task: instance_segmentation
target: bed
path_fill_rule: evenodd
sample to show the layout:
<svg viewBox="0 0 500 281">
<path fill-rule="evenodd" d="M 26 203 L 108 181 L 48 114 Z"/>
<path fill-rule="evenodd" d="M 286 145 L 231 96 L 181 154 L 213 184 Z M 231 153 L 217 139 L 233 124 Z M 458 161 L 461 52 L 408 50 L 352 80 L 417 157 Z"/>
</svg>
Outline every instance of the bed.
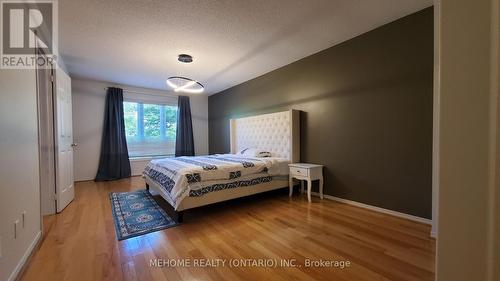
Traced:
<svg viewBox="0 0 500 281">
<path fill-rule="evenodd" d="M 230 120 L 230 153 L 205 156 L 166 158 L 153 160 L 147 165 L 143 175 L 146 182 L 146 187 L 161 195 L 175 213 L 177 221 L 182 222 L 183 216 L 183 211 L 202 206 L 282 188 L 288 187 L 288 164 L 300 161 L 300 136 L 299 111 L 295 110 L 258 115 Z M 249 148 L 271 152 L 271 157 L 257 157 L 253 155 L 245 155 L 245 150 Z"/>
</svg>

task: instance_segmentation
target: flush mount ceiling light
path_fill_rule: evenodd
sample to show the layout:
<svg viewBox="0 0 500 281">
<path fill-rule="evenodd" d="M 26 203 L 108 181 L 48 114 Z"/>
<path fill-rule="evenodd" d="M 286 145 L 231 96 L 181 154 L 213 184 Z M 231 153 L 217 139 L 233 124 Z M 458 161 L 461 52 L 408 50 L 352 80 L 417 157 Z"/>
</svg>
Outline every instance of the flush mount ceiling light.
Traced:
<svg viewBox="0 0 500 281">
<path fill-rule="evenodd" d="M 166 81 L 167 85 L 174 89 L 175 92 L 196 93 L 202 93 L 204 90 L 204 86 L 200 83 L 194 80 L 184 77 L 176 76 L 172 76 L 174 77 L 169 77 Z"/>
<path fill-rule="evenodd" d="M 169 77 L 166 81 L 167 85 L 171 87 L 175 92 L 196 93 L 202 93 L 204 90 L 204 86 L 199 82 L 192 79 L 180 76 Z M 178 61 L 184 63 L 191 63 L 193 60 L 193 56 L 186 54 L 179 54 L 178 57 Z"/>
</svg>

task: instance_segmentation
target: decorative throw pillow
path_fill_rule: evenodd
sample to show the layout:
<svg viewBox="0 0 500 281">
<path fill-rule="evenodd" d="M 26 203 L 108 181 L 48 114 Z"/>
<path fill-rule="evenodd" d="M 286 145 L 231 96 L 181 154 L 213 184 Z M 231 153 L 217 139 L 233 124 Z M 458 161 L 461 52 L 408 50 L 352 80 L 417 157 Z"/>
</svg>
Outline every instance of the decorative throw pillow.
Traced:
<svg viewBox="0 0 500 281">
<path fill-rule="evenodd" d="M 238 154 L 250 157 L 270 157 L 272 156 L 271 152 L 256 148 L 248 148 L 241 150 Z"/>
<path fill-rule="evenodd" d="M 241 150 L 236 154 L 243 155 L 244 155 L 245 152 L 251 148 L 246 148 Z"/>
<path fill-rule="evenodd" d="M 270 157 L 272 156 L 271 152 L 267 151 L 261 151 L 257 153 L 256 157 Z"/>
</svg>

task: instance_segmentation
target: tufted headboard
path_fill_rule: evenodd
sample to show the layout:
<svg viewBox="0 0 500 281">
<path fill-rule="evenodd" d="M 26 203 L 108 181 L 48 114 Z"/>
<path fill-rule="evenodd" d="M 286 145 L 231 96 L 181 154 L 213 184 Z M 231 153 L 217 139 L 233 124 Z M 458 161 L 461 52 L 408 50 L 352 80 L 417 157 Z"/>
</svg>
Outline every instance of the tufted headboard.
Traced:
<svg viewBox="0 0 500 281">
<path fill-rule="evenodd" d="M 231 153 L 237 153 L 239 150 L 251 147 L 268 150 L 273 153 L 273 156 L 289 159 L 293 163 L 300 162 L 300 123 L 298 110 L 290 110 L 288 111 L 266 114 L 234 119 L 230 119 L 230 137 Z"/>
</svg>

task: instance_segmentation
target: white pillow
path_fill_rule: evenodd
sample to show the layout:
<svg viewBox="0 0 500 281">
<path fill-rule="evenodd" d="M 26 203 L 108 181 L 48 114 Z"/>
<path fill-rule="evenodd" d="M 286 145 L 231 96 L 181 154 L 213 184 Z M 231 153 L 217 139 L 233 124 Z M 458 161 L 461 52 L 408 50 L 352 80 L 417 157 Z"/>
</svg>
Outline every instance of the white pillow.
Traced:
<svg viewBox="0 0 500 281">
<path fill-rule="evenodd" d="M 262 149 L 254 148 L 245 148 L 247 149 L 243 149 L 238 152 L 238 155 L 242 155 L 250 157 L 271 157 L 272 155 L 272 153 L 268 151 Z"/>
</svg>

